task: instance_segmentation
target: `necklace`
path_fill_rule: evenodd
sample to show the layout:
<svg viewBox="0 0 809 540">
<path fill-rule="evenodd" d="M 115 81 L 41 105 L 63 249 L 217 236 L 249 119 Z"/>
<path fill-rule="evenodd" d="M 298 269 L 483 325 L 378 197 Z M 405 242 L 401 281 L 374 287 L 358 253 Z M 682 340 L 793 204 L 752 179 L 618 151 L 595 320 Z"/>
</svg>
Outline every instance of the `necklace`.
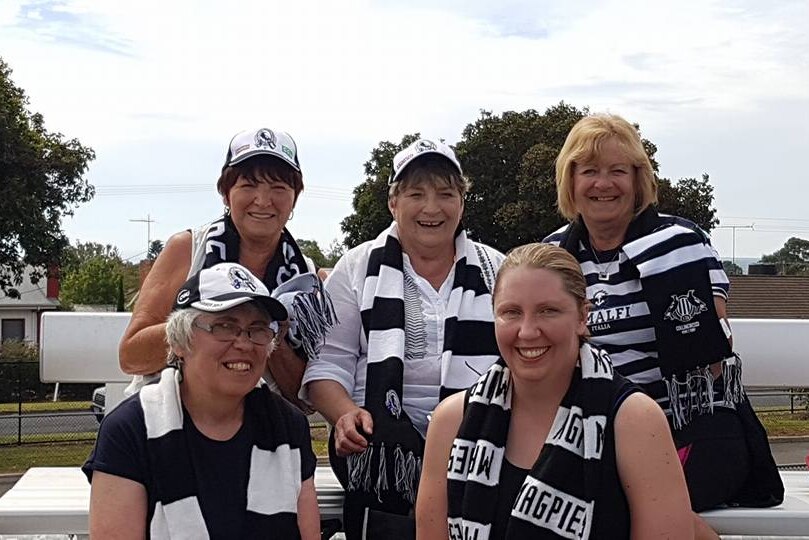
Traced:
<svg viewBox="0 0 809 540">
<path fill-rule="evenodd" d="M 613 265 L 618 259 L 620 255 L 620 249 L 618 249 L 612 259 L 608 263 L 603 263 L 599 258 L 591 243 L 590 247 L 591 251 L 595 259 L 598 264 L 598 281 L 609 281 L 612 274 L 611 270 Z M 606 264 L 606 268 L 601 269 L 604 264 Z"/>
</svg>

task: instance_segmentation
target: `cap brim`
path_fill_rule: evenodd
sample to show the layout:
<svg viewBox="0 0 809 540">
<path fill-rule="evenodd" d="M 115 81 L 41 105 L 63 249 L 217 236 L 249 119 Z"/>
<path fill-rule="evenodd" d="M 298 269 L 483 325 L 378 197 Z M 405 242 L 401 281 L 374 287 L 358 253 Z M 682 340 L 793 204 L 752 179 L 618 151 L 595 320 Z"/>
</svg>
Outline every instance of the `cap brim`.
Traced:
<svg viewBox="0 0 809 540">
<path fill-rule="evenodd" d="M 444 153 L 438 150 L 425 150 L 415 155 L 389 179 L 388 184 L 390 185 L 396 182 L 405 170 L 420 158 L 425 156 L 434 154 L 442 157 L 452 164 L 462 176 L 463 172 L 459 164 Z"/>
<path fill-rule="evenodd" d="M 235 159 L 231 159 L 227 164 L 227 166 L 232 166 L 240 163 L 252 157 L 260 155 L 268 155 L 279 159 L 292 167 L 298 172 L 301 172 L 300 167 L 293 161 L 289 159 L 283 153 L 265 149 L 254 149 L 256 150 L 251 150 L 242 154 Z"/>
<path fill-rule="evenodd" d="M 261 305 L 270 315 L 273 321 L 286 321 L 288 318 L 288 313 L 283 304 L 274 298 L 261 295 L 251 296 L 245 296 L 244 293 L 238 293 L 238 295 L 231 298 L 224 296 L 217 299 L 199 300 L 190 304 L 190 306 L 205 312 L 222 312 L 248 302 L 254 301 Z"/>
</svg>

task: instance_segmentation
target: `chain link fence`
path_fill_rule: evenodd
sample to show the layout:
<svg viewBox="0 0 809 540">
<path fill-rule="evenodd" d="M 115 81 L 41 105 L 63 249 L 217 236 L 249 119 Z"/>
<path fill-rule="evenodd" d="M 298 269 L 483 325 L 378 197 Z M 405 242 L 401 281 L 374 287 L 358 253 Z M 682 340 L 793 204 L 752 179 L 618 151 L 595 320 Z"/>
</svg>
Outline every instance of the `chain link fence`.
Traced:
<svg viewBox="0 0 809 540">
<path fill-rule="evenodd" d="M 43 453 L 47 453 L 47 444 L 77 441 L 89 442 L 95 439 L 98 428 L 98 420 L 90 409 L 91 396 L 96 385 L 88 384 L 45 384 L 39 381 L 39 362 L 24 358 L 5 358 L 0 359 L 0 447 L 41 444 Z"/>
</svg>

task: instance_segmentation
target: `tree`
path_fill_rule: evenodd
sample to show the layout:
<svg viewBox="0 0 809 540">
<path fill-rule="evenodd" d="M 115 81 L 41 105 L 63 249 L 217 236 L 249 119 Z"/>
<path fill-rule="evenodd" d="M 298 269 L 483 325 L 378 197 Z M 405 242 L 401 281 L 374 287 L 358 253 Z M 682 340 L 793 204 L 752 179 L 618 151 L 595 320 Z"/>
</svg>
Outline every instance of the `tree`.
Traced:
<svg viewBox="0 0 809 540">
<path fill-rule="evenodd" d="M 326 262 L 326 258 L 316 241 L 312 240 L 302 240 L 298 239 L 297 243 L 303 254 L 311 258 L 317 267 L 320 268 L 327 266 Z"/>
<path fill-rule="evenodd" d="M 28 100 L 23 90 L 15 85 L 11 79 L 11 68 L 0 58 L 0 183 L 3 187 L 3 195 L 0 199 L 0 290 L 4 291 L 21 281 L 24 267 L 31 264 L 35 269 L 30 278 L 36 283 L 43 275 L 45 270 L 58 262 L 62 249 L 69 244 L 61 228 L 62 217 L 72 215 L 75 206 L 90 200 L 94 194 L 94 189 L 83 177 L 89 161 L 95 158 L 92 149 L 82 146 L 77 139 L 65 140 L 62 134 L 49 132 L 44 126 L 44 119 L 41 114 L 28 111 Z"/>
<path fill-rule="evenodd" d="M 70 306 L 76 304 L 109 304 L 116 305 L 118 298 L 118 282 L 121 277 L 120 262 L 110 258 L 94 257 L 84 263 L 76 270 L 65 276 L 61 284 L 60 300 L 63 305 Z"/>
<path fill-rule="evenodd" d="M 521 112 L 508 111 L 498 117 L 487 111 L 481 111 L 480 118 L 465 128 L 456 151 L 465 173 L 472 183 L 472 188 L 467 198 L 463 222 L 471 237 L 505 251 L 517 245 L 541 239 L 565 222 L 556 209 L 555 160 L 572 126 L 588 112 L 561 102 L 541 114 L 532 109 Z"/>
<path fill-rule="evenodd" d="M 149 243 L 149 248 L 147 254 L 147 259 L 153 261 L 154 261 L 164 248 L 164 243 L 160 240 L 152 240 L 150 244 Z"/>
<path fill-rule="evenodd" d="M 342 243 L 335 239 L 330 245 L 326 253 L 323 252 L 316 241 L 312 240 L 298 240 L 297 242 L 301 250 L 306 256 L 310 257 L 318 268 L 332 268 L 336 263 L 345 251 L 345 247 Z"/>
<path fill-rule="evenodd" d="M 96 257 L 118 260 L 120 263 L 121 259 L 118 249 L 110 244 L 103 245 L 95 242 L 85 242 L 77 241 L 75 246 L 69 245 L 63 250 L 60 262 L 61 275 L 66 276 L 77 270 L 85 263 Z"/>
<path fill-rule="evenodd" d="M 728 275 L 743 275 L 743 269 L 739 265 L 732 261 L 728 260 L 723 260 L 722 262 L 723 268 L 727 276 Z"/>
<path fill-rule="evenodd" d="M 718 224 L 719 220 L 716 216 L 716 211 L 713 207 L 713 187 L 709 183 L 709 174 L 703 174 L 701 180 L 694 178 L 682 178 L 675 184 L 664 178 L 658 180 L 658 196 L 659 202 L 658 207 L 661 212 L 687 218 L 695 223 L 708 233 Z"/>
<path fill-rule="evenodd" d="M 60 300 L 65 308 L 75 304 L 120 304 L 120 295 L 123 291 L 124 307 L 137 291 L 139 283 L 139 274 L 137 265 L 123 261 L 117 248 L 109 244 L 104 245 L 93 242 L 79 242 L 68 246 L 63 251 L 60 265 L 61 283 Z M 113 281 L 115 286 L 115 296 L 109 297 L 110 285 Z"/>
<path fill-rule="evenodd" d="M 809 241 L 801 238 L 793 237 L 787 240 L 782 248 L 771 254 L 762 256 L 761 262 L 775 264 L 779 274 L 784 275 L 809 275 Z"/>
<path fill-rule="evenodd" d="M 346 234 L 345 245 L 351 248 L 374 238 L 391 223 L 392 218 L 387 205 L 388 181 L 391 171 L 390 167 L 395 154 L 419 138 L 421 136 L 417 133 L 403 136 L 401 142 L 397 144 L 387 141 L 381 141 L 371 152 L 371 158 L 364 164 L 364 168 L 366 177 L 365 181 L 354 189 L 353 203 L 354 213 L 341 221 L 341 229 Z"/>
</svg>

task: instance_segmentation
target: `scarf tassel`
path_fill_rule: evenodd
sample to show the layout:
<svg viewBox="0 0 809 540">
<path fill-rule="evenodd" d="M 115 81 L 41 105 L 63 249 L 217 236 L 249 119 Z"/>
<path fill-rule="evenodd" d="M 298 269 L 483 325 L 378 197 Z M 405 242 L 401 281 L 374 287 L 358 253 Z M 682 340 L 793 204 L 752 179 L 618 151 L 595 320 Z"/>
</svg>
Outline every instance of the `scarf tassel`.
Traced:
<svg viewBox="0 0 809 540">
<path fill-rule="evenodd" d="M 713 386 L 714 379 L 709 366 L 685 373 L 683 380 L 678 380 L 676 375 L 672 375 L 671 380 L 664 379 L 667 390 L 672 417 L 672 422 L 675 429 L 680 429 L 691 421 L 695 412 L 699 415 L 713 412 L 714 395 Z"/>
<path fill-rule="evenodd" d="M 292 303 L 292 307 L 297 327 L 295 334 L 296 341 L 300 342 L 307 357 L 312 358 L 318 355 L 323 344 L 328 330 L 338 322 L 331 298 L 323 287 L 322 283 L 318 281 L 316 289 L 310 292 L 296 294 Z"/>
<path fill-rule="evenodd" d="M 742 362 L 738 355 L 735 355 L 725 360 L 722 365 L 722 371 L 724 383 L 724 394 L 726 403 L 738 404 L 744 399 L 745 393 L 742 381 Z"/>
<path fill-rule="evenodd" d="M 390 489 L 388 479 L 386 450 L 383 442 L 377 447 L 372 444 L 363 452 L 358 454 L 353 454 L 347 457 L 348 479 L 347 491 L 362 491 L 368 493 L 372 492 L 376 494 L 377 500 L 381 503 L 384 492 Z M 394 469 L 394 487 L 404 500 L 411 504 L 415 502 L 422 465 L 422 460 L 412 450 L 405 453 L 401 446 L 397 445 L 393 451 Z M 378 465 L 376 479 L 372 478 L 372 463 L 374 454 L 378 455 Z"/>
<path fill-rule="evenodd" d="M 370 445 L 364 452 L 356 454 L 352 454 L 347 457 L 348 491 L 360 491 L 369 492 L 371 488 L 371 463 L 374 447 Z"/>
<path fill-rule="evenodd" d="M 395 485 L 397 492 L 401 494 L 404 499 L 411 504 L 415 503 L 416 494 L 418 489 L 418 482 L 421 470 L 421 459 L 416 456 L 412 451 L 408 451 L 406 456 L 399 445 L 394 451 L 394 458 L 395 466 L 394 470 L 395 478 Z"/>
</svg>

